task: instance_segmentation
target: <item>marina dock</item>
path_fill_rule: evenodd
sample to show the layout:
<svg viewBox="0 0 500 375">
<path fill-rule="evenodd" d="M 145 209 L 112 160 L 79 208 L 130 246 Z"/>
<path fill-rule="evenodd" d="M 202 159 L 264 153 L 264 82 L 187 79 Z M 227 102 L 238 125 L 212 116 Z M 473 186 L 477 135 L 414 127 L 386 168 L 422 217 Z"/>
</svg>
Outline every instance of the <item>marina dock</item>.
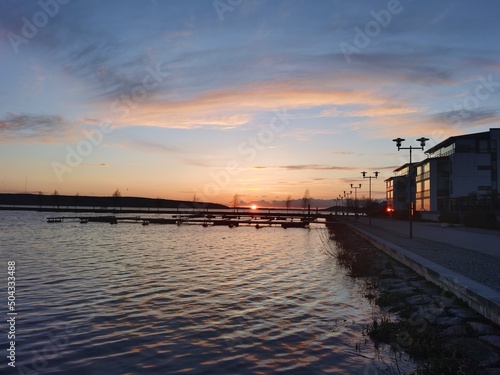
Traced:
<svg viewBox="0 0 500 375">
<path fill-rule="evenodd" d="M 308 228 L 312 224 L 326 224 L 333 216 L 329 214 L 304 212 L 261 212 L 205 211 L 203 212 L 176 212 L 170 215 L 156 216 L 148 215 L 128 216 L 130 215 L 82 216 L 69 216 L 47 217 L 47 223 L 79 222 L 83 224 L 92 223 L 104 223 L 115 224 L 132 223 L 146 225 L 152 224 L 167 225 L 201 225 L 205 227 L 212 226 L 226 226 L 230 227 L 247 226 L 253 226 L 258 229 L 264 227 L 299 228 Z"/>
</svg>

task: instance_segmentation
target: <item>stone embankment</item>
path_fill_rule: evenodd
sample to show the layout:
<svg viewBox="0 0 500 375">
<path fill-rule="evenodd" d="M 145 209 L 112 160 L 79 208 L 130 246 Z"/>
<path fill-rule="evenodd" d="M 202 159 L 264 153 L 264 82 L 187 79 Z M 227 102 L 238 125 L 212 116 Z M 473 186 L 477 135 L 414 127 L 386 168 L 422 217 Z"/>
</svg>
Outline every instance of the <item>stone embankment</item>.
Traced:
<svg viewBox="0 0 500 375">
<path fill-rule="evenodd" d="M 356 234 L 341 223 L 332 224 L 332 240 L 337 242 L 337 246 L 332 246 L 332 255 L 350 270 L 351 275 L 366 281 L 367 291 L 365 296 L 381 307 L 383 313 L 368 327 L 367 331 L 375 342 L 384 342 L 397 352 L 402 351 L 410 354 L 424 374 L 479 374 L 500 375 L 500 327 L 488 320 L 450 293 L 429 282 L 409 268 L 396 261 Z"/>
</svg>

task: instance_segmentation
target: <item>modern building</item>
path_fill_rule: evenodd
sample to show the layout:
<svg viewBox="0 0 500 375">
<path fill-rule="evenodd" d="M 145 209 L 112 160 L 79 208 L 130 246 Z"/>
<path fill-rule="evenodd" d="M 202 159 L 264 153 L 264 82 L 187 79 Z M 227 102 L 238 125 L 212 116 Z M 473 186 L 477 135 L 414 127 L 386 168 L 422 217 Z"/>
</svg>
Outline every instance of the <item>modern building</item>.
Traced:
<svg viewBox="0 0 500 375">
<path fill-rule="evenodd" d="M 416 199 L 415 210 L 423 212 L 424 211 L 436 213 L 446 211 L 448 202 L 450 197 L 450 173 L 451 163 L 447 157 L 436 157 L 434 158 L 429 158 L 415 165 L 415 183 Z"/>
<path fill-rule="evenodd" d="M 500 202 L 498 189 L 500 156 L 498 149 L 500 145 L 500 128 L 495 128 L 485 132 L 450 137 L 426 151 L 427 159 L 410 166 L 406 164 L 394 170 L 395 176 L 386 180 L 388 208 L 396 210 L 409 209 L 410 194 L 415 194 L 415 210 L 431 218 L 436 218 L 440 213 L 454 211 L 477 209 L 498 211 Z M 404 183 L 405 192 L 394 187 L 398 186 L 402 189 Z M 415 176 L 411 183 L 409 175 Z M 401 202 L 405 196 L 405 203 Z"/>
<path fill-rule="evenodd" d="M 386 186 L 386 191 L 387 211 L 390 212 L 404 210 L 408 210 L 409 198 L 410 190 L 408 189 L 409 183 L 408 184 L 409 174 L 409 164 L 406 164 L 394 170 L 395 175 L 385 180 Z"/>
</svg>

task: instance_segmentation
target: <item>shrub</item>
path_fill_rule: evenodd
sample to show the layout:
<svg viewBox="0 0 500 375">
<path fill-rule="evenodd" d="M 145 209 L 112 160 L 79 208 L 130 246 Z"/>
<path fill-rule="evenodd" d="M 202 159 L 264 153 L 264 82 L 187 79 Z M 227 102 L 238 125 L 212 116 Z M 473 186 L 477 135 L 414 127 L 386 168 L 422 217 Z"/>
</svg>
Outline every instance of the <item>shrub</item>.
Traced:
<svg viewBox="0 0 500 375">
<path fill-rule="evenodd" d="M 491 229 L 495 229 L 497 226 L 496 217 L 494 213 L 490 212 L 472 212 L 466 214 L 464 219 L 464 223 L 466 226 L 480 228 Z"/>
<path fill-rule="evenodd" d="M 454 212 L 449 212 L 451 213 L 442 213 L 438 218 L 439 222 L 445 223 L 456 224 L 460 224 L 460 216 L 458 213 Z"/>
<path fill-rule="evenodd" d="M 408 220 L 409 216 L 409 214 L 407 210 L 397 210 L 393 212 L 393 216 L 395 219 L 402 220 Z"/>
</svg>

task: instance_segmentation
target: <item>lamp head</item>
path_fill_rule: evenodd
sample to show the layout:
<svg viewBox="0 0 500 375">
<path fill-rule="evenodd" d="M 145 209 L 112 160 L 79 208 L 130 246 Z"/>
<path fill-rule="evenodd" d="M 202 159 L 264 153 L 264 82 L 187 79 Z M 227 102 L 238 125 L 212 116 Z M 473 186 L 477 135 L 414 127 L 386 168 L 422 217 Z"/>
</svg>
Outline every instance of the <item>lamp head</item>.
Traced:
<svg viewBox="0 0 500 375">
<path fill-rule="evenodd" d="M 426 141 L 427 141 L 430 139 L 423 137 L 420 138 L 416 140 L 420 142 L 420 145 L 422 149 L 423 150 L 425 146 Z"/>
<path fill-rule="evenodd" d="M 361 188 L 362 184 L 360 182 L 359 187 L 360 188 Z"/>
<path fill-rule="evenodd" d="M 366 177 L 366 173 L 368 172 L 362 171 L 361 173 L 364 179 Z"/>
<path fill-rule="evenodd" d="M 403 141 L 405 141 L 405 139 L 401 138 L 395 138 L 397 139 L 393 139 L 394 143 L 395 141 L 398 148 L 399 151 L 399 147 L 400 148 Z"/>
<path fill-rule="evenodd" d="M 374 173 L 376 179 L 380 173 L 381 172 L 376 171 Z"/>
</svg>

